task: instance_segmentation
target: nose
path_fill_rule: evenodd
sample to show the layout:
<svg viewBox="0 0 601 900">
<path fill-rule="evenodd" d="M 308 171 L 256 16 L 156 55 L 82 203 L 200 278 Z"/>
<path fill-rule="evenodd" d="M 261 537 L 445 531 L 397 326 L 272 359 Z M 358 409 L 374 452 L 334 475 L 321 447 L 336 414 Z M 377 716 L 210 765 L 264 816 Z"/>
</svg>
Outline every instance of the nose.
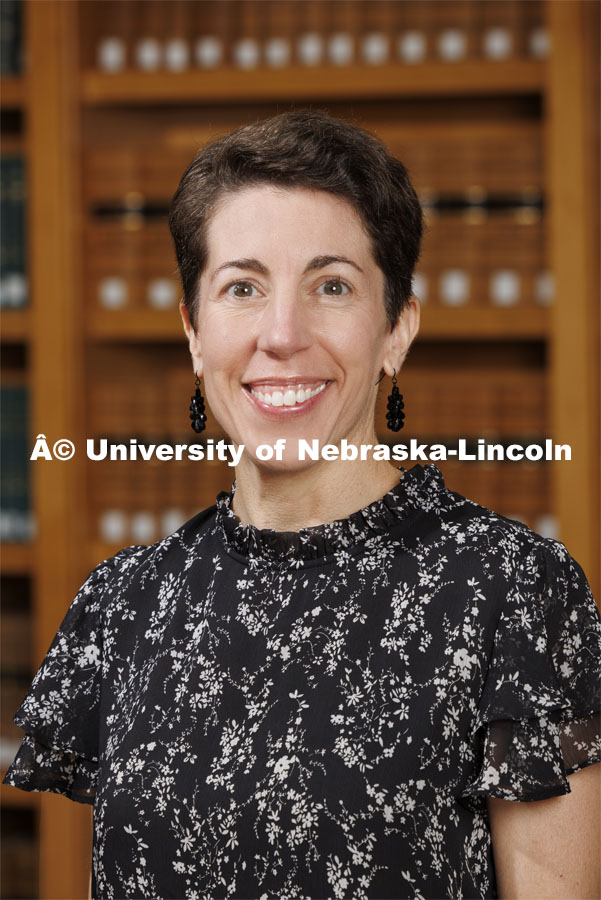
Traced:
<svg viewBox="0 0 601 900">
<path fill-rule="evenodd" d="M 312 339 L 310 325 L 308 318 L 308 310 L 304 309 L 301 299 L 294 290 L 281 290 L 270 297 L 261 314 L 257 344 L 259 350 L 283 359 L 288 359 L 296 353 L 309 347 Z"/>
</svg>

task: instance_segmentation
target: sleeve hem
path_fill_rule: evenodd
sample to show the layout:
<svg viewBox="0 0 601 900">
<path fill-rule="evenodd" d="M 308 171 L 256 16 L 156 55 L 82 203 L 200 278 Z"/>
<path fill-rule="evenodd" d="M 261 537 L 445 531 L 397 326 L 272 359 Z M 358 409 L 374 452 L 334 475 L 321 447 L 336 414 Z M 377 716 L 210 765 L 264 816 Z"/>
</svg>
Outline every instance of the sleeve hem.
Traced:
<svg viewBox="0 0 601 900">
<path fill-rule="evenodd" d="M 37 722 L 20 715 L 18 711 L 13 718 L 13 722 L 20 728 L 31 738 L 48 750 L 59 752 L 80 758 L 86 761 L 97 765 L 100 760 L 97 756 L 88 754 L 78 749 L 57 743 L 53 738 L 45 733 L 43 727 L 40 727 Z"/>
<path fill-rule="evenodd" d="M 53 747 L 49 747 L 37 740 L 33 735 L 26 733 L 14 759 L 4 776 L 3 783 L 21 790 L 58 793 L 73 801 L 90 804 L 94 804 L 98 773 L 98 765 L 76 753 L 69 753 Z"/>
<path fill-rule="evenodd" d="M 8 780 L 10 775 L 6 774 L 1 783 L 29 793 L 51 793 L 63 796 L 72 801 L 87 805 L 94 805 L 95 797 L 93 796 L 86 797 L 78 795 L 66 790 L 62 790 L 55 786 L 41 787 L 25 783 L 20 784 L 12 780 Z"/>
<path fill-rule="evenodd" d="M 581 763 L 576 764 L 572 766 L 568 769 L 566 769 L 566 775 L 568 776 L 576 773 L 592 765 L 601 763 L 601 755 L 592 758 L 583 760 Z"/>
</svg>

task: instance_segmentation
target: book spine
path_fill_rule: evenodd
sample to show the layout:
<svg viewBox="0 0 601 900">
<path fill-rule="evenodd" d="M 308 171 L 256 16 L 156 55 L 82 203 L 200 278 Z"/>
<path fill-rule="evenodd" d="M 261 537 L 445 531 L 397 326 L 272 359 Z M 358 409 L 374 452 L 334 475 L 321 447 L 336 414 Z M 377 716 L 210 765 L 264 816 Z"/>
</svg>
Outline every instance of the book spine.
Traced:
<svg viewBox="0 0 601 900">
<path fill-rule="evenodd" d="M 232 20 L 232 41 L 230 47 L 229 63 L 237 69 L 249 70 L 257 68 L 261 64 L 262 46 L 262 23 L 263 19 L 262 6 L 262 0 L 230 0 Z"/>
<path fill-rule="evenodd" d="M 298 4 L 292 0 L 264 0 L 263 4 L 264 16 L 264 31 L 263 58 L 266 65 L 272 68 L 282 68 L 291 64 L 294 58 L 294 48 L 298 33 Z"/>
<path fill-rule="evenodd" d="M 318 0 L 305 0 L 300 9 L 301 13 L 300 20 L 300 33 L 296 45 L 296 58 L 299 64 L 305 66 L 314 66 L 323 64 L 325 60 L 325 48 L 328 25 L 326 5 Z"/>
<path fill-rule="evenodd" d="M 199 0 L 194 5 L 192 12 L 193 22 L 191 27 L 194 38 L 194 61 L 197 67 L 204 69 L 214 69 L 222 66 L 229 57 L 231 20 L 228 11 L 230 6 L 223 0 Z"/>
<path fill-rule="evenodd" d="M 23 155 L 3 155 L 0 160 L 0 307 L 9 308 L 21 308 L 26 306 L 28 297 L 28 285 L 26 267 L 25 176 Z"/>
<path fill-rule="evenodd" d="M 165 57 L 164 53 L 165 49 L 164 40 L 167 26 L 168 10 L 164 0 L 137 0 L 134 7 L 135 15 L 135 40 L 133 50 L 133 64 L 135 68 L 145 72 L 154 72 L 160 70 L 164 67 Z"/>
<path fill-rule="evenodd" d="M 478 3 L 478 25 L 479 55 L 483 58 L 493 60 L 504 60 L 513 58 L 519 54 L 520 46 L 520 33 L 519 0 L 490 0 L 486 3 Z"/>
<path fill-rule="evenodd" d="M 168 9 L 166 42 L 164 52 L 164 62 L 167 70 L 177 72 L 185 71 L 190 67 L 191 58 L 190 28 L 192 12 L 189 0 L 171 0 Z"/>
<path fill-rule="evenodd" d="M 0 388 L 0 403 L 2 410 L 2 418 L 0 426 L 0 455 L 2 459 L 0 470 L 0 540 L 21 542 L 30 540 L 32 536 L 32 518 L 30 510 L 30 476 L 28 420 L 28 391 L 25 385 L 7 385 Z"/>
<path fill-rule="evenodd" d="M 357 41 L 359 34 L 359 22 L 358 15 L 361 10 L 355 0 L 338 0 L 327 5 L 327 32 L 326 55 L 327 62 L 334 66 L 349 66 L 355 62 L 357 49 Z"/>
<path fill-rule="evenodd" d="M 95 64 L 101 71 L 117 73 L 134 66 L 133 41 L 137 9 L 137 4 L 133 4 L 127 0 L 102 0 L 102 2 L 93 2 L 87 1 L 86 13 L 82 18 L 82 24 L 85 28 L 88 22 L 93 35 L 89 36 L 84 32 L 82 36 L 83 52 L 95 45 Z"/>
<path fill-rule="evenodd" d="M 362 63 L 375 66 L 387 63 L 391 57 L 396 41 L 396 18 L 394 4 L 389 0 L 357 0 L 357 11 L 359 20 L 358 51 L 358 58 Z"/>
<path fill-rule="evenodd" d="M 0 75 L 19 75 L 23 70 L 22 27 L 22 0 L 3 0 L 0 4 Z"/>
</svg>

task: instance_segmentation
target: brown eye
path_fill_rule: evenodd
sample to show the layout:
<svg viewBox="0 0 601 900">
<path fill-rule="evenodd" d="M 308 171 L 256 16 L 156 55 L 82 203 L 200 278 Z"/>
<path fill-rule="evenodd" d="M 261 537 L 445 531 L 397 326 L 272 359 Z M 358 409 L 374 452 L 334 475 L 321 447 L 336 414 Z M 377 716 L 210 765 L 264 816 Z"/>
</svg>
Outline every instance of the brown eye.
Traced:
<svg viewBox="0 0 601 900">
<path fill-rule="evenodd" d="M 343 282 L 336 279 L 325 281 L 320 287 L 324 289 L 323 293 L 327 296 L 334 297 L 346 295 L 350 290 L 348 286 Z"/>
<path fill-rule="evenodd" d="M 254 286 L 248 282 L 241 281 L 232 284 L 228 287 L 228 291 L 235 297 L 239 299 L 247 299 L 253 297 Z"/>
</svg>

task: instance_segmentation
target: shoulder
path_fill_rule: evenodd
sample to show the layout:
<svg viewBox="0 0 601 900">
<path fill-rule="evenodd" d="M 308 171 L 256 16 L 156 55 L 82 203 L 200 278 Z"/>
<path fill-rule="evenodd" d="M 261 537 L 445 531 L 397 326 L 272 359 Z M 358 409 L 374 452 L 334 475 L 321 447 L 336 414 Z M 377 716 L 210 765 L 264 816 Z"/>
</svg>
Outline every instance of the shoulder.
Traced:
<svg viewBox="0 0 601 900">
<path fill-rule="evenodd" d="M 489 559 L 495 559 L 502 572 L 515 575 L 518 571 L 526 578 L 533 578 L 548 570 L 565 578 L 576 579 L 583 576 L 582 571 L 562 542 L 541 535 L 520 521 L 509 518 L 447 487 L 439 469 L 432 464 L 425 467 L 426 478 L 430 485 L 430 493 L 440 535 L 459 552 L 464 548 L 472 548 Z"/>
<path fill-rule="evenodd" d="M 74 603 L 86 598 L 102 596 L 105 605 L 112 597 L 119 597 L 134 585 L 143 586 L 162 577 L 169 572 L 181 572 L 186 570 L 194 559 L 198 559 L 198 548 L 203 538 L 213 528 L 215 517 L 215 505 L 197 513 L 175 531 L 150 545 L 132 545 L 121 549 L 116 553 L 100 562 L 90 573 L 78 593 Z"/>
</svg>

